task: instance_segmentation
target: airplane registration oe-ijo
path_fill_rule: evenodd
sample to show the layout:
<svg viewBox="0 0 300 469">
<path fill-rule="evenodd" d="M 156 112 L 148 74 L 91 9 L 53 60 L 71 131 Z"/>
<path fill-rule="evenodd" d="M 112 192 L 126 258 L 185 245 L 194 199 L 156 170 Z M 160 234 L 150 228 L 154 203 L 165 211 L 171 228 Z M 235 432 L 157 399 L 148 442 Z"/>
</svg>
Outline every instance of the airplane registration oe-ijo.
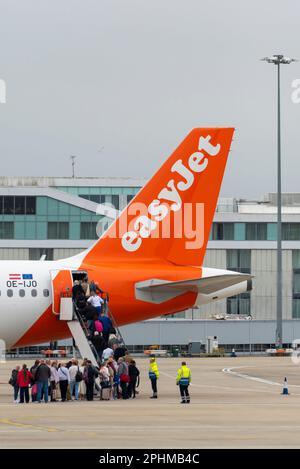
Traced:
<svg viewBox="0 0 300 469">
<path fill-rule="evenodd" d="M 109 292 L 109 307 L 116 325 L 120 326 L 163 315 L 173 314 L 195 306 L 204 304 L 244 292 L 251 289 L 251 276 L 231 271 L 202 267 L 205 252 L 234 129 L 230 128 L 195 128 L 185 139 L 100 238 L 87 250 L 73 257 L 56 261 L 1 261 L 0 280 L 0 339 L 5 341 L 7 348 L 20 347 L 73 337 L 77 340 L 72 320 L 62 320 L 60 313 L 62 292 L 72 289 L 74 278 L 81 274 L 98 283 L 102 290 Z"/>
</svg>

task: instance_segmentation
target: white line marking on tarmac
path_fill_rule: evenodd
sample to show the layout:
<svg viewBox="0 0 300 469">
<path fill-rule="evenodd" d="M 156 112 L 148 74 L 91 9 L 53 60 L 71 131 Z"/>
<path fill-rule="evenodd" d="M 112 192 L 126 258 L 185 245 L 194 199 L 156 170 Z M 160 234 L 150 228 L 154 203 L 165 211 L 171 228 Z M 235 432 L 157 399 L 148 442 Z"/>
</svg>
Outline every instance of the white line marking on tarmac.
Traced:
<svg viewBox="0 0 300 469">
<path fill-rule="evenodd" d="M 204 388 L 208 388 L 222 390 L 222 391 L 227 390 L 231 392 L 237 390 L 235 387 L 211 385 L 207 384 L 196 384 L 192 383 L 189 385 L 193 387 Z M 274 392 L 267 390 L 260 390 L 262 389 L 255 391 L 257 392 L 271 394 L 278 394 Z M 164 372 L 160 372 L 160 374 L 170 378 L 174 380 L 174 376 L 172 376 Z M 249 389 L 245 389 L 239 388 L 239 392 L 246 391 L 250 390 Z M 221 371 L 225 372 L 226 368 L 225 368 Z M 237 374 L 233 372 L 232 372 L 231 374 Z M 232 369 L 227 369 L 230 370 Z"/>
<path fill-rule="evenodd" d="M 243 367 L 239 367 L 225 368 L 221 370 L 226 374 L 230 374 L 245 379 L 258 382 L 264 384 L 270 385 L 273 386 L 278 386 L 282 387 L 284 383 L 279 383 L 274 381 L 268 380 L 261 378 L 241 373 L 233 370 L 237 369 L 246 368 L 250 368 L 249 366 L 245 366 Z M 289 387 L 293 387 L 300 388 L 300 385 L 289 385 Z"/>
</svg>

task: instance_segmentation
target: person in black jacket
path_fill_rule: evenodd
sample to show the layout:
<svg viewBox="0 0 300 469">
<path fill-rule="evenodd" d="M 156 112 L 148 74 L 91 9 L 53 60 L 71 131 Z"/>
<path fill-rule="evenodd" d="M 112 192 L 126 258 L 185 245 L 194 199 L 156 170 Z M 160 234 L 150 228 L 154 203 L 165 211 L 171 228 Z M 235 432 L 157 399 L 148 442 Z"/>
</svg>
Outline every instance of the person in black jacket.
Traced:
<svg viewBox="0 0 300 469">
<path fill-rule="evenodd" d="M 33 379 L 31 385 L 32 385 L 31 392 L 31 396 L 32 402 L 36 402 L 37 398 L 37 392 L 34 393 L 33 391 L 33 387 L 36 383 L 36 379 L 35 374 L 36 376 L 36 371 L 40 363 L 40 360 L 36 359 L 34 364 L 30 369 L 31 374 L 33 375 Z M 37 388 L 37 384 L 35 387 Z"/>
<path fill-rule="evenodd" d="M 96 330 L 91 338 L 91 341 L 96 350 L 97 354 L 98 354 L 99 360 L 101 360 L 102 354 L 105 347 L 105 342 L 101 334 L 99 334 Z"/>
<path fill-rule="evenodd" d="M 76 302 L 78 297 L 81 295 L 84 295 L 84 291 L 81 284 L 78 280 L 75 280 L 72 289 L 72 295 L 73 301 L 75 301 Z"/>
<path fill-rule="evenodd" d="M 18 378 L 18 374 L 20 370 L 20 366 L 18 364 L 12 371 L 11 373 L 11 377 L 9 381 L 9 383 L 14 389 L 14 403 L 18 403 L 19 387 L 17 379 Z"/>
<path fill-rule="evenodd" d="M 89 360 L 88 359 L 84 372 L 84 378 L 86 385 L 86 397 L 87 401 L 92 401 L 94 396 L 94 389 L 95 379 L 98 375 L 98 373 L 96 369 L 92 364 L 93 363 Z"/>
<path fill-rule="evenodd" d="M 128 390 L 127 390 L 129 399 L 130 397 L 135 398 L 136 396 L 136 388 L 139 385 L 140 373 L 139 369 L 136 366 L 136 362 L 133 360 L 131 360 L 128 368 L 129 374 L 129 379 Z"/>
</svg>

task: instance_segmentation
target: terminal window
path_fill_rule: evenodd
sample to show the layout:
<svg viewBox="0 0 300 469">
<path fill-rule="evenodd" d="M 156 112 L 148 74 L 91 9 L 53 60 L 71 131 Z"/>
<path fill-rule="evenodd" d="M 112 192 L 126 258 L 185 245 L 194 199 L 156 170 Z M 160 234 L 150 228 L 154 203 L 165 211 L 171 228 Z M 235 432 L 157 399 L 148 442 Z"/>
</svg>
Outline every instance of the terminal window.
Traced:
<svg viewBox="0 0 300 469">
<path fill-rule="evenodd" d="M 68 239 L 69 237 L 69 223 L 67 222 L 48 222 L 48 239 Z"/>
<path fill-rule="evenodd" d="M 101 204 L 105 203 L 105 195 L 89 194 L 80 194 L 79 196 L 84 199 L 89 200 L 96 203 Z"/>
<path fill-rule="evenodd" d="M 283 223 L 282 228 L 282 239 L 285 240 L 295 241 L 296 240 L 300 240 L 300 223 Z"/>
<path fill-rule="evenodd" d="M 0 222 L 0 239 L 13 239 L 14 237 L 14 222 Z"/>
<path fill-rule="evenodd" d="M 267 240 L 267 223 L 246 223 L 246 240 Z"/>
<path fill-rule="evenodd" d="M 213 223 L 212 238 L 212 240 L 234 240 L 234 223 Z"/>
<path fill-rule="evenodd" d="M 0 196 L 0 214 L 9 215 L 36 215 L 36 197 L 32 196 Z"/>
<path fill-rule="evenodd" d="M 227 269 L 229 270 L 236 271 L 241 273 L 250 274 L 251 272 L 251 250 L 245 249 L 239 250 L 227 250 Z M 251 315 L 251 301 L 250 292 L 245 292 L 234 296 L 227 299 L 227 314 L 247 315 Z"/>
<path fill-rule="evenodd" d="M 113 195 L 107 195 L 87 194 L 83 194 L 79 196 L 81 197 L 88 200 L 89 200 L 98 204 L 102 204 L 109 203 L 113 205 L 115 209 L 119 210 L 119 195 L 115 194 Z"/>
<path fill-rule="evenodd" d="M 96 230 L 97 226 L 97 222 L 81 222 L 80 227 L 80 239 L 82 239 L 93 240 L 98 238 Z"/>
</svg>

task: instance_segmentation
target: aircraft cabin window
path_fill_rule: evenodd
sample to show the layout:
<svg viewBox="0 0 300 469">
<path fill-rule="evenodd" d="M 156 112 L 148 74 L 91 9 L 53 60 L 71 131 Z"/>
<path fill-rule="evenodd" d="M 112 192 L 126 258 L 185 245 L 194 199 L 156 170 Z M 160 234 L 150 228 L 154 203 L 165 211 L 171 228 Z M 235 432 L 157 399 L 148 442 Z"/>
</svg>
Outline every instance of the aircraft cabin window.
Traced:
<svg viewBox="0 0 300 469">
<path fill-rule="evenodd" d="M 31 295 L 32 297 L 36 297 L 37 295 L 37 290 L 36 289 L 32 289 L 31 291 Z"/>
<path fill-rule="evenodd" d="M 13 290 L 12 289 L 8 289 L 7 291 L 7 295 L 8 297 L 12 297 L 13 295 Z"/>
<path fill-rule="evenodd" d="M 49 290 L 48 289 L 44 289 L 43 292 L 44 297 L 49 297 Z"/>
<path fill-rule="evenodd" d="M 20 297 L 24 297 L 25 295 L 25 290 L 24 289 L 20 289 L 19 291 L 19 295 Z"/>
</svg>

